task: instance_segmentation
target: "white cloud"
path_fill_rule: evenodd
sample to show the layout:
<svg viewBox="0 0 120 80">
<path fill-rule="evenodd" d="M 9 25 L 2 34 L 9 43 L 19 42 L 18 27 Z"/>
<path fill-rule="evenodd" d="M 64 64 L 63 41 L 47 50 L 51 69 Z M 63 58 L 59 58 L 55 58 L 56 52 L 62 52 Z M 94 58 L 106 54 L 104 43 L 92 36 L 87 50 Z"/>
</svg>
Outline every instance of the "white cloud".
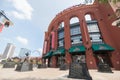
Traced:
<svg viewBox="0 0 120 80">
<path fill-rule="evenodd" d="M 12 3 L 16 10 L 15 11 L 11 11 L 11 14 L 15 16 L 14 17 L 18 18 L 19 19 L 26 19 L 30 20 L 32 15 L 33 8 L 31 6 L 27 1 L 28 0 L 7 0 L 11 2 L 12 2 Z"/>
<path fill-rule="evenodd" d="M 11 12 L 14 16 L 15 17 L 19 19 L 25 19 L 24 14 L 20 14 L 20 13 L 16 11 L 13 11 Z"/>
<path fill-rule="evenodd" d="M 15 38 L 21 43 L 25 45 L 29 44 L 28 43 L 28 40 L 25 38 L 18 36 Z"/>
</svg>

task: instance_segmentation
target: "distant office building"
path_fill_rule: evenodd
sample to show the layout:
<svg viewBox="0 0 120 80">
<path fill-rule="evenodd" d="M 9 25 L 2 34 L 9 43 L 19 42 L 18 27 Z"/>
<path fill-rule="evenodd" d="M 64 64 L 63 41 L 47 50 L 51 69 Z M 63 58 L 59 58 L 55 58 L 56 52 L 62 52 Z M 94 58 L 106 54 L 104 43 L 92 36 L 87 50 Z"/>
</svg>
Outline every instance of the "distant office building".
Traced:
<svg viewBox="0 0 120 80">
<path fill-rule="evenodd" d="M 15 50 L 15 46 L 11 43 L 8 43 L 2 56 L 1 59 L 5 59 L 10 58 L 13 56 Z"/>
<path fill-rule="evenodd" d="M 22 58 L 26 57 L 26 53 L 29 53 L 30 56 L 31 51 L 30 50 L 25 48 L 21 48 L 19 55 L 20 58 Z"/>
<path fill-rule="evenodd" d="M 2 54 L 0 54 L 0 59 L 2 56 Z"/>
</svg>

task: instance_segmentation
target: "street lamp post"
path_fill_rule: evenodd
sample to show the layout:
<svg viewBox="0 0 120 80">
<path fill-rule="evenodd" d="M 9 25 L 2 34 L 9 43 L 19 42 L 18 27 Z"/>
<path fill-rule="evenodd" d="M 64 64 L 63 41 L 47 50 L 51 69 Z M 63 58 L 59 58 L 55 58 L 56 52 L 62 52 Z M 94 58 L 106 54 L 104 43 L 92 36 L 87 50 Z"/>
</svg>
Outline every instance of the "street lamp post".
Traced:
<svg viewBox="0 0 120 80">
<path fill-rule="evenodd" d="M 0 32 L 2 32 L 2 30 L 4 27 L 8 27 L 13 24 L 5 14 L 3 10 L 1 10 L 0 13 Z"/>
</svg>

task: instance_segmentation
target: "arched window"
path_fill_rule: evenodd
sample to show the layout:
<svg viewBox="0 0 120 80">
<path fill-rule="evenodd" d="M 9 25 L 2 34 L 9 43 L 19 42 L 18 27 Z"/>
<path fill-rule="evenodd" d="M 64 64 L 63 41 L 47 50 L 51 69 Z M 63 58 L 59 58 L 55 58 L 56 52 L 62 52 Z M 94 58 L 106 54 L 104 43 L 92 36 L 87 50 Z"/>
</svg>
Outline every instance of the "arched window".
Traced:
<svg viewBox="0 0 120 80">
<path fill-rule="evenodd" d="M 74 45 L 78 45 L 82 43 L 82 38 L 80 28 L 80 23 L 78 18 L 77 17 L 73 17 L 72 19 L 71 17 L 70 24 L 70 31 L 71 43 L 72 47 Z"/>
<path fill-rule="evenodd" d="M 85 16 L 86 24 L 87 22 L 87 27 L 90 39 L 92 43 L 103 43 L 102 37 L 100 32 L 99 27 L 97 20 L 93 20 L 91 16 L 91 14 L 86 14 Z"/>
<path fill-rule="evenodd" d="M 91 21 L 92 19 L 90 14 L 86 14 L 85 17 L 86 22 L 87 21 Z"/>
<path fill-rule="evenodd" d="M 78 23 L 79 21 L 80 20 L 76 17 L 74 17 L 70 19 L 70 24 Z"/>
<path fill-rule="evenodd" d="M 63 47 L 64 45 L 64 22 L 61 22 L 58 27 L 58 47 Z"/>
<path fill-rule="evenodd" d="M 62 22 L 60 23 L 58 28 L 63 28 L 64 26 L 64 22 Z"/>
</svg>

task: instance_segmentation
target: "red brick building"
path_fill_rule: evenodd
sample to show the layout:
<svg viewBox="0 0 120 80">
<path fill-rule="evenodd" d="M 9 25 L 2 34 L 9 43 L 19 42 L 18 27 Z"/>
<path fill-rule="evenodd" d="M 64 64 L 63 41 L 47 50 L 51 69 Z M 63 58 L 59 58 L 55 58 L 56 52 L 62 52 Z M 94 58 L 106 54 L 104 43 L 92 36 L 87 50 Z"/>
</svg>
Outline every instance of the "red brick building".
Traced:
<svg viewBox="0 0 120 80">
<path fill-rule="evenodd" d="M 76 55 L 78 59 L 78 57 L 81 56 L 85 57 L 85 62 L 86 62 L 89 69 L 95 69 L 97 68 L 98 58 L 97 56 L 100 56 L 104 59 L 102 60 L 111 66 L 111 67 L 117 69 L 115 70 L 120 70 L 120 40 L 119 33 L 120 35 L 120 30 L 118 27 L 114 27 L 111 25 L 112 23 L 115 19 L 115 17 L 111 17 L 115 14 L 114 13 L 110 5 L 108 4 L 100 4 L 96 1 L 94 4 L 90 5 L 76 5 L 64 10 L 55 16 L 55 17 L 50 24 L 46 33 L 45 31 L 45 36 L 43 50 L 43 59 L 44 63 L 47 62 L 47 65 L 50 67 L 59 67 L 60 63 L 61 65 L 60 59 L 63 58 L 65 59 L 65 63 L 66 63 L 69 65 L 72 61 L 76 60 Z M 72 18 L 75 18 L 79 20 L 77 22 L 71 23 Z"/>
</svg>

